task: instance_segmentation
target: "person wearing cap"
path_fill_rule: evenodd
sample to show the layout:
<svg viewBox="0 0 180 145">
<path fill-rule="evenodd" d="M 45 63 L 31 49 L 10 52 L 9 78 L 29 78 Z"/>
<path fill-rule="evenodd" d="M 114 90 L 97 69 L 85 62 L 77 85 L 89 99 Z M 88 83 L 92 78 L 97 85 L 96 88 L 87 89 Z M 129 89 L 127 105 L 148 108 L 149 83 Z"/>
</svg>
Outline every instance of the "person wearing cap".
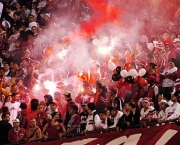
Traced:
<svg viewBox="0 0 180 145">
<path fill-rule="evenodd" d="M 22 141 L 26 141 L 27 139 L 27 133 L 25 129 L 20 127 L 20 123 L 19 119 L 14 119 L 13 122 L 13 128 L 9 131 L 8 135 L 8 139 L 10 143 L 17 143 Z"/>
<path fill-rule="evenodd" d="M 176 75 L 177 69 L 176 65 L 175 67 L 176 62 L 177 61 L 173 58 L 170 58 L 169 61 L 169 67 L 165 69 L 164 70 L 160 75 L 161 80 L 162 84 L 162 93 L 168 92 L 172 92 L 174 88 L 174 84 L 177 77 Z M 169 99 L 171 98 L 166 98 Z"/>
<path fill-rule="evenodd" d="M 67 129 L 67 131 L 59 135 L 61 137 L 62 137 L 67 134 L 72 133 L 70 134 L 80 133 L 80 124 L 81 120 L 79 115 L 78 114 L 78 109 L 77 105 L 73 104 L 69 106 L 69 111 L 70 119 L 66 127 Z"/>
<path fill-rule="evenodd" d="M 140 114 L 141 115 L 140 120 L 141 124 L 143 127 L 147 127 L 149 124 L 150 123 L 155 119 L 157 118 L 156 111 L 154 107 L 150 105 L 150 101 L 149 98 L 145 97 L 144 99 L 143 97 L 142 104 L 143 108 L 141 109 Z"/>
<path fill-rule="evenodd" d="M 167 101 L 166 100 L 162 100 L 158 103 L 160 108 L 160 113 L 159 111 L 157 118 L 157 122 L 160 123 L 166 118 L 166 112 L 165 111 L 168 106 L 169 106 Z"/>
<path fill-rule="evenodd" d="M 83 111 L 79 114 L 81 119 L 81 122 L 80 127 L 82 133 L 86 128 L 86 121 L 88 116 L 87 107 L 87 103 L 85 102 L 81 102 L 81 107 Z"/>
<path fill-rule="evenodd" d="M 12 128 L 12 125 L 9 123 L 10 119 L 10 115 L 7 111 L 6 113 L 3 113 L 2 116 L 2 120 L 0 122 L 0 145 L 8 144 L 9 142 L 8 138 L 8 134 L 9 130 L 13 129 Z"/>
<path fill-rule="evenodd" d="M 166 109 L 165 113 L 166 111 L 166 119 L 162 120 L 166 122 L 167 121 L 173 121 L 177 119 L 180 115 L 180 103 L 179 105 L 178 101 L 180 94 L 180 92 L 178 91 L 175 92 L 175 93 L 171 95 L 171 102 L 172 100 L 173 104 L 167 108 Z"/>
</svg>

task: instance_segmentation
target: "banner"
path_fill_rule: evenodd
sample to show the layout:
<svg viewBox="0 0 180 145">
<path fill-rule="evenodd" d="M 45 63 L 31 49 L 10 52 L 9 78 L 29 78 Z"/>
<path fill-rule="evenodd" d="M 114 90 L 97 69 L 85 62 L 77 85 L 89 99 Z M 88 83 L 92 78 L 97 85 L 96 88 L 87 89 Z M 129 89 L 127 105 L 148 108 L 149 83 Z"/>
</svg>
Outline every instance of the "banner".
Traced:
<svg viewBox="0 0 180 145">
<path fill-rule="evenodd" d="M 72 138 L 65 138 L 46 142 L 34 143 L 32 144 L 35 145 L 84 145 L 137 145 L 165 145 L 163 144 L 170 145 L 179 145 L 180 143 L 180 126 L 178 126 L 174 124 L 169 124 L 167 125 L 163 125 L 158 127 L 144 128 L 128 129 L 124 131 L 118 132 L 117 131 L 105 133 L 97 133 L 91 134 L 84 136 L 80 136 Z M 32 143 L 28 143 L 30 144 L 25 144 L 27 145 L 31 145 Z"/>
</svg>

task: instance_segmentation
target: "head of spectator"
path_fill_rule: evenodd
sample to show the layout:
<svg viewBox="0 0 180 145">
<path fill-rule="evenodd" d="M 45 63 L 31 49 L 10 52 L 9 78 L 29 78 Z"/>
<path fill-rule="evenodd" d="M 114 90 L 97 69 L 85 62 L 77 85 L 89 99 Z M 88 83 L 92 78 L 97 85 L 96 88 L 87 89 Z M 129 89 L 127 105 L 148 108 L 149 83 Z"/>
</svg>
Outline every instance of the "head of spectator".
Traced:
<svg viewBox="0 0 180 145">
<path fill-rule="evenodd" d="M 170 36 L 170 38 L 173 42 L 176 37 L 177 39 L 177 33 L 173 32 L 172 32 Z M 172 29 L 176 29 L 176 26 L 172 28 Z"/>
<path fill-rule="evenodd" d="M 57 102 L 61 100 L 61 93 L 60 92 L 55 92 L 54 95 L 55 102 L 56 100 Z"/>
<path fill-rule="evenodd" d="M 160 110 L 164 110 L 165 112 L 165 109 L 169 106 L 167 101 L 166 100 L 162 100 L 157 104 L 159 104 Z"/>
<path fill-rule="evenodd" d="M 164 100 L 164 98 L 163 94 L 160 94 L 156 97 L 159 97 L 157 99 L 158 103 L 162 100 Z"/>
<path fill-rule="evenodd" d="M 168 40 L 170 36 L 170 35 L 166 30 L 165 33 L 164 31 L 162 35 L 163 41 L 164 41 Z"/>
<path fill-rule="evenodd" d="M 148 109 L 150 105 L 150 101 L 149 98 L 145 97 L 144 99 L 143 97 L 142 104 L 142 105 L 144 109 Z"/>
<path fill-rule="evenodd" d="M 113 99 L 116 97 L 117 91 L 116 89 L 112 87 L 111 89 L 110 87 L 110 98 Z"/>
<path fill-rule="evenodd" d="M 51 95 L 47 94 L 44 96 L 44 100 L 46 104 L 46 106 L 49 106 L 53 101 L 53 97 Z"/>
<path fill-rule="evenodd" d="M 33 128 L 37 126 L 37 123 L 35 118 L 31 118 L 33 119 L 30 119 L 30 127 Z"/>
<path fill-rule="evenodd" d="M 44 111 L 44 105 L 40 104 L 38 106 L 38 113 L 40 114 L 44 113 L 45 109 Z"/>
<path fill-rule="evenodd" d="M 18 85 L 17 84 L 13 84 L 11 87 L 11 90 L 9 90 L 13 93 L 17 93 L 18 91 Z"/>
<path fill-rule="evenodd" d="M 165 44 L 165 51 L 166 53 L 170 52 L 171 49 L 169 44 Z"/>
<path fill-rule="evenodd" d="M 14 21 L 20 20 L 19 19 L 19 14 L 16 12 L 14 12 L 13 17 Z"/>
<path fill-rule="evenodd" d="M 4 103 L 9 102 L 11 102 L 12 98 L 11 100 L 11 95 L 7 95 L 4 100 Z"/>
<path fill-rule="evenodd" d="M 9 15 L 12 11 L 12 8 L 10 6 L 6 6 L 6 11 Z"/>
<path fill-rule="evenodd" d="M 173 41 L 173 46 L 174 44 L 175 48 L 178 48 L 180 45 L 180 39 L 179 38 L 175 38 Z"/>
<path fill-rule="evenodd" d="M 91 114 L 96 108 L 95 104 L 93 103 L 88 103 L 87 106 L 87 110 L 88 114 Z"/>
<path fill-rule="evenodd" d="M 31 109 L 32 111 L 36 111 L 38 107 L 39 102 L 38 99 L 32 99 L 30 103 L 31 105 Z"/>
<path fill-rule="evenodd" d="M 141 52 L 143 47 L 141 43 L 137 43 L 136 46 L 136 50 L 137 52 Z"/>
<path fill-rule="evenodd" d="M 30 14 L 28 17 L 29 24 L 30 23 L 35 21 L 34 15 Z"/>
<path fill-rule="evenodd" d="M 18 40 L 15 41 L 15 46 L 16 50 L 20 50 L 21 48 L 21 42 Z"/>
<path fill-rule="evenodd" d="M 99 116 L 101 120 L 106 120 L 107 118 L 106 111 L 105 110 L 101 110 L 100 112 L 99 110 Z"/>
<path fill-rule="evenodd" d="M 25 50 L 24 54 L 24 58 L 26 58 L 30 59 L 31 58 L 31 54 L 29 50 L 27 50 L 29 49 Z"/>
<path fill-rule="evenodd" d="M 87 111 L 87 103 L 85 102 L 81 102 L 81 107 L 83 111 Z"/>
<path fill-rule="evenodd" d="M 176 65 L 176 59 L 174 58 L 170 58 L 169 61 L 169 68 L 174 68 Z"/>
<path fill-rule="evenodd" d="M 9 111 L 9 110 L 7 106 L 3 106 L 5 107 L 2 107 L 2 113 L 8 113 Z"/>
<path fill-rule="evenodd" d="M 25 103 L 21 103 L 20 106 L 21 110 L 26 110 L 27 108 L 27 104 Z"/>
<path fill-rule="evenodd" d="M 35 37 L 38 33 L 38 28 L 36 26 L 32 26 L 31 29 L 31 30 L 33 33 Z"/>
<path fill-rule="evenodd" d="M 43 17 L 44 18 L 46 22 L 50 21 L 51 15 L 51 13 L 45 13 Z"/>
<path fill-rule="evenodd" d="M 63 94 L 65 96 L 65 100 L 68 102 L 72 101 L 71 94 L 72 93 L 67 92 Z"/>
<path fill-rule="evenodd" d="M 55 102 L 51 102 L 50 105 L 51 111 L 54 112 L 55 112 L 57 108 L 57 104 Z"/>
<path fill-rule="evenodd" d="M 29 59 L 27 58 L 23 58 L 22 61 L 22 65 L 23 67 L 27 67 L 29 64 Z"/>
<path fill-rule="evenodd" d="M 9 122 L 10 120 L 10 116 L 9 112 L 5 112 L 7 113 L 2 113 L 2 117 L 1 115 L 3 121 Z"/>
<path fill-rule="evenodd" d="M 117 108 L 111 106 L 109 107 L 108 108 L 109 112 L 110 110 L 110 115 L 111 117 L 115 117 L 116 116 L 118 112 Z"/>
<path fill-rule="evenodd" d="M 127 103 L 129 104 L 129 107 L 130 111 L 135 112 L 135 111 L 137 108 L 137 107 L 136 103 L 131 101 L 132 102 Z"/>
<path fill-rule="evenodd" d="M 173 103 L 174 104 L 178 102 L 180 95 L 180 91 L 177 91 L 171 95 L 171 100 Z"/>
<path fill-rule="evenodd" d="M 23 80 L 19 78 L 18 77 L 15 81 L 15 82 L 18 86 L 19 87 L 23 86 Z"/>
<path fill-rule="evenodd" d="M 148 64 L 148 68 L 149 68 L 148 72 L 153 73 L 155 73 L 157 70 L 157 64 L 151 62 L 151 63 Z"/>
<path fill-rule="evenodd" d="M 32 41 L 34 38 L 34 34 L 30 29 L 29 31 L 28 29 L 27 34 L 28 41 Z"/>
<path fill-rule="evenodd" d="M 106 116 L 109 117 L 110 116 L 110 112 L 109 107 L 105 109 L 106 113 Z"/>
<path fill-rule="evenodd" d="M 10 70 L 10 67 L 8 63 L 4 63 L 4 68 L 5 72 L 6 72 Z"/>
<path fill-rule="evenodd" d="M 13 128 L 16 130 L 19 129 L 20 125 L 20 120 L 16 118 L 17 119 L 12 120 L 13 124 Z"/>
<path fill-rule="evenodd" d="M 24 86 L 20 86 L 19 89 L 19 93 L 20 95 L 24 95 L 26 92 L 26 88 Z"/>
<path fill-rule="evenodd" d="M 14 103 L 17 101 L 18 101 L 19 95 L 18 93 L 12 93 L 11 96 L 12 99 L 11 102 Z"/>
<path fill-rule="evenodd" d="M 96 81 L 96 92 L 101 92 L 103 87 L 102 83 L 100 81 Z"/>
<path fill-rule="evenodd" d="M 32 66 L 31 64 L 27 66 L 27 71 L 28 75 L 32 75 L 34 71 L 33 64 Z"/>
<path fill-rule="evenodd" d="M 78 114 L 78 109 L 77 105 L 73 104 L 69 106 L 69 115 L 71 116 L 75 116 L 73 115 Z"/>
</svg>

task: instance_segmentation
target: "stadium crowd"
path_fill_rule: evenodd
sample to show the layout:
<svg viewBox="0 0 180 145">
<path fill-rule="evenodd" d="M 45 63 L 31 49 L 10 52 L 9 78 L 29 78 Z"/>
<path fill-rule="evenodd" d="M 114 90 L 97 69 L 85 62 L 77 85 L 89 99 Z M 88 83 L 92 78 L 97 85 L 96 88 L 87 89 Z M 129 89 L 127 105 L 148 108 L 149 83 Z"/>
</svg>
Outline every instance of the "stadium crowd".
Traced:
<svg viewBox="0 0 180 145">
<path fill-rule="evenodd" d="M 144 23 L 148 24 L 141 28 L 141 34 L 147 34 L 134 44 L 135 49 L 131 49 L 132 46 L 126 43 L 114 61 L 117 67 L 110 75 L 120 73 L 119 68 L 126 66 L 126 68 L 140 70 L 143 68 L 147 71 L 142 77 L 142 82 L 136 81 L 134 76 L 132 83 L 125 79 L 128 83 L 118 82 L 123 79 L 119 79 L 108 77 L 105 72 L 104 65 L 101 74 L 109 81 L 105 84 L 99 78 L 97 74 L 93 85 L 87 80 L 82 78 L 83 90 L 76 94 L 64 90 L 56 91 L 53 95 L 45 94 L 43 100 L 38 100 L 38 96 L 33 95 L 33 88 L 36 83 L 39 74 L 45 71 L 42 66 L 45 58 L 44 54 L 35 54 L 34 42 L 40 33 L 43 33 L 51 24 L 54 18 L 55 12 L 68 18 L 78 25 L 89 20 L 93 14 L 93 10 L 84 2 L 80 0 L 30 0 L 26 1 L 20 0 L 15 0 L 11 1 L 5 0 L 0 0 L 0 2 L 3 6 L 1 17 L 0 32 L 0 105 L 1 114 L 0 129 L 0 144 L 16 143 L 25 141 L 30 142 L 34 142 L 51 138 L 56 137 L 62 138 L 68 135 L 79 134 L 83 135 L 95 131 L 113 129 L 120 131 L 130 128 L 144 128 L 153 126 L 157 126 L 171 122 L 180 122 L 180 104 L 178 103 L 180 94 L 180 42 L 179 21 L 180 17 L 179 10 L 175 9 L 173 14 L 166 15 L 162 12 L 166 12 L 171 8 L 164 6 L 160 7 L 158 12 L 163 14 L 162 18 L 158 18 L 158 22 L 151 18 L 142 17 Z M 153 44 L 153 49 L 146 46 L 146 36 Z M 145 9 L 147 5 L 143 2 L 142 5 Z M 94 92 L 92 86 L 95 86 L 96 90 Z"/>
</svg>

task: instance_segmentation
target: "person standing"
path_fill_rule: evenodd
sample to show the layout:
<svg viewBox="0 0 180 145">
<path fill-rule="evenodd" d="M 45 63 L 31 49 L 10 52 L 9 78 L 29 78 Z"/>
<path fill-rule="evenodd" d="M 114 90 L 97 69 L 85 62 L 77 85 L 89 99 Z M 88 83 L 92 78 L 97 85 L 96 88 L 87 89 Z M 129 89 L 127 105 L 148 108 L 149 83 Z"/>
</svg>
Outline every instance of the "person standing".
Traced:
<svg viewBox="0 0 180 145">
<path fill-rule="evenodd" d="M 9 113 L 3 113 L 2 116 L 2 121 L 0 121 L 0 145 L 7 144 L 9 143 L 8 137 L 8 133 L 10 129 L 11 131 L 12 125 L 8 122 L 10 121 L 10 117 Z"/>
<path fill-rule="evenodd" d="M 12 93 L 11 98 L 12 98 L 11 102 L 6 102 L 5 105 L 6 106 L 8 107 L 10 114 L 10 120 L 11 126 L 13 124 L 12 121 L 14 118 L 15 120 L 17 116 L 19 111 L 20 111 L 20 104 L 21 103 L 17 102 L 18 98 L 18 93 Z"/>
</svg>

